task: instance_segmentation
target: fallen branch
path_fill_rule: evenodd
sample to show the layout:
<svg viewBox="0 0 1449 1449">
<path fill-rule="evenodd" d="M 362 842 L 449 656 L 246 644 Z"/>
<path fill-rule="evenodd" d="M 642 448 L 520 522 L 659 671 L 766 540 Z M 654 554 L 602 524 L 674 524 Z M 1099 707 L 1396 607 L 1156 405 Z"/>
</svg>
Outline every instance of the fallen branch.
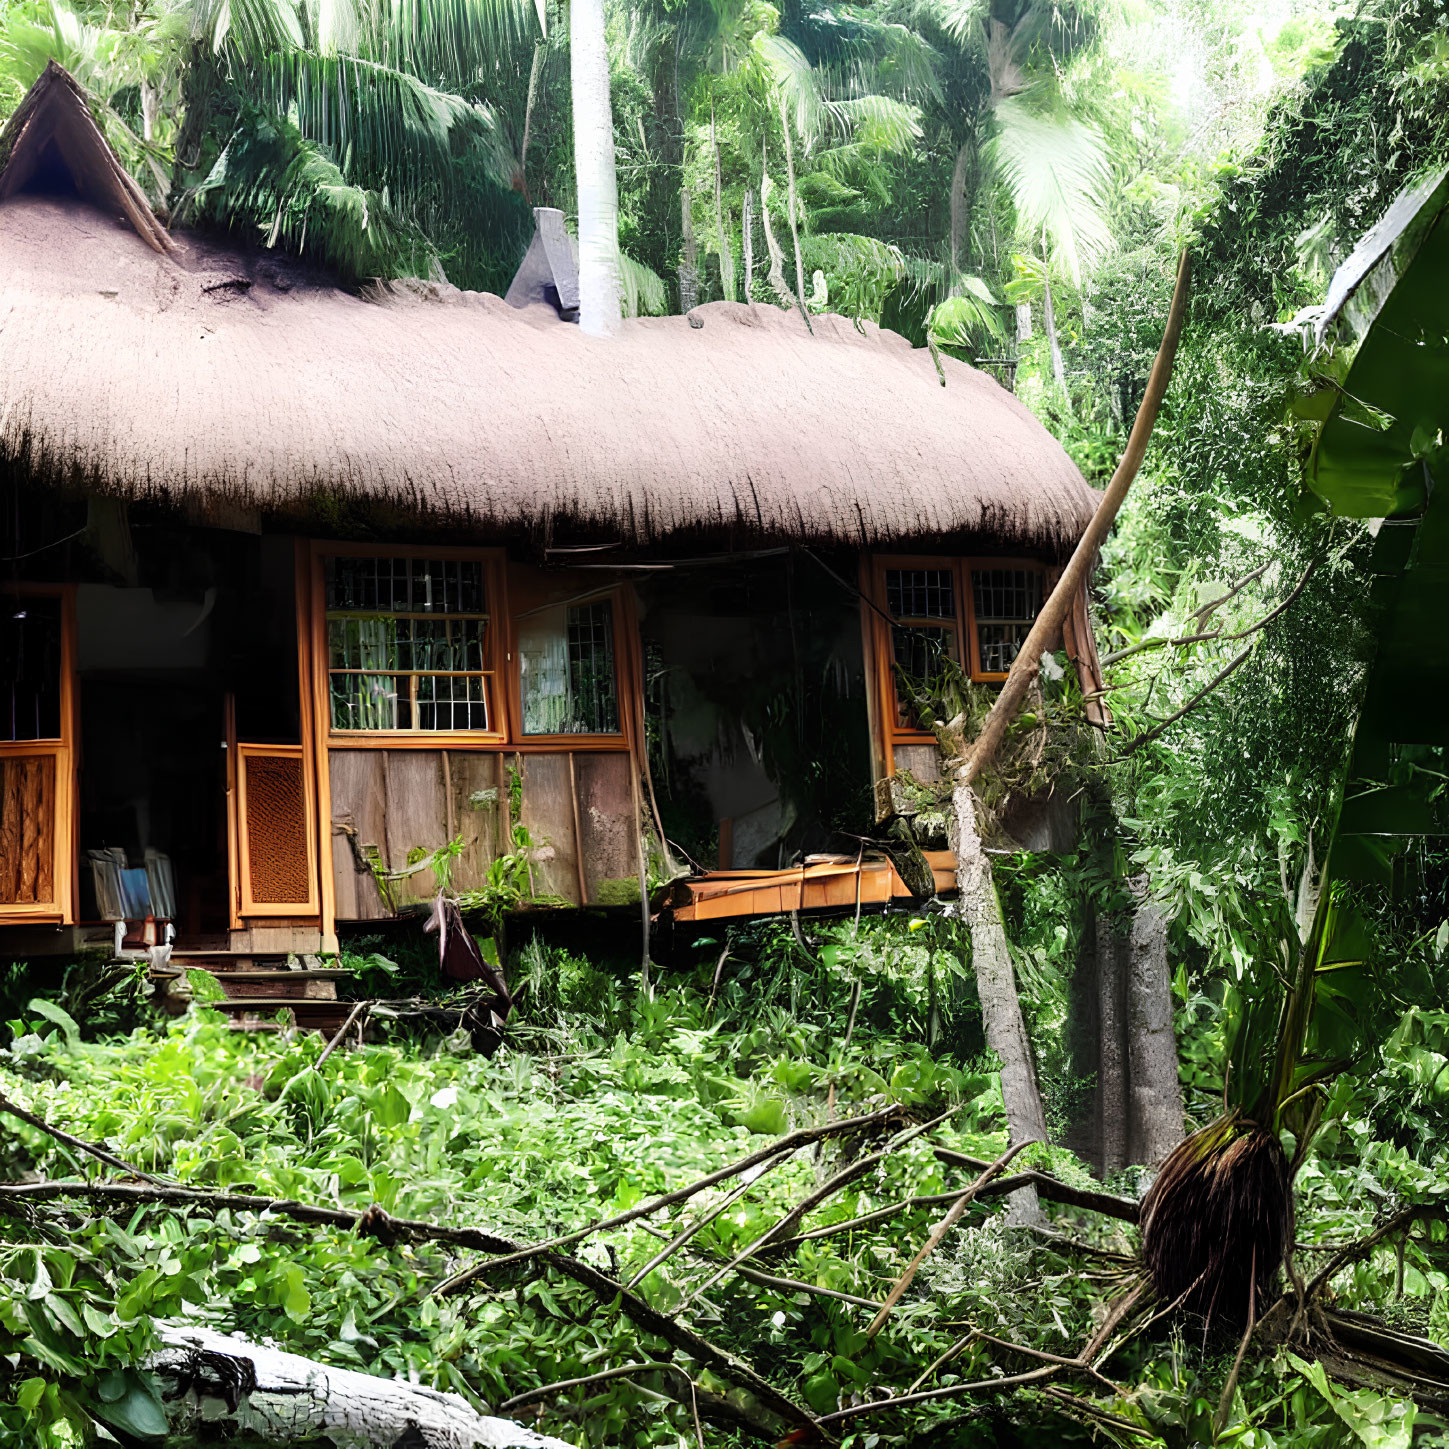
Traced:
<svg viewBox="0 0 1449 1449">
<path fill-rule="evenodd" d="M 817 1285 L 800 1280 L 772 1275 L 742 1264 L 736 1267 L 737 1274 L 752 1282 L 784 1292 L 803 1292 L 848 1303 L 854 1306 L 871 1309 L 879 1308 L 879 1304 L 872 1300 L 842 1291 Z"/>
<path fill-rule="evenodd" d="M 900 1108 L 894 1106 L 845 1120 L 797 1130 L 774 1142 L 683 1187 L 651 1199 L 615 1216 L 531 1246 L 520 1247 L 504 1256 L 475 1266 L 450 1278 L 433 1290 L 434 1296 L 444 1296 L 455 1292 L 494 1270 L 569 1246 L 599 1232 L 611 1230 L 684 1201 L 713 1186 L 774 1158 L 826 1138 L 865 1130 L 900 1115 Z"/>
<path fill-rule="evenodd" d="M 1184 717 L 1232 675 L 1251 655 L 1257 643 L 1255 639 L 1229 662 L 1219 673 L 1177 710 L 1125 744 L 1123 753 L 1131 753 L 1155 739 Z M 1320 560 L 1314 558 L 1294 589 L 1284 601 L 1251 628 L 1238 635 L 1224 636 L 1228 639 L 1237 639 L 1260 630 L 1290 607 L 1306 586 Z"/>
<path fill-rule="evenodd" d="M 1059 1385 L 1051 1384 L 1040 1390 L 1044 1395 L 1066 1404 L 1072 1408 L 1119 1430 L 1147 1440 L 1158 1441 L 1158 1435 L 1153 1431 L 1103 1409 L 1092 1401 L 1074 1394 Z"/>
<path fill-rule="evenodd" d="M 1075 1187 L 1036 1170 L 1030 1169 L 988 1182 L 977 1194 L 977 1200 L 1007 1195 L 1024 1187 L 1036 1187 L 1039 1196 L 1068 1205 L 1085 1208 L 1135 1225 L 1138 1220 L 1137 1204 L 1130 1200 Z M 760 1250 L 760 1255 L 778 1256 L 811 1241 L 870 1226 L 906 1211 L 949 1204 L 957 1200 L 959 1193 L 947 1192 L 912 1196 L 850 1219 L 823 1225 L 789 1238 L 773 1241 Z M 1127 1263 L 1135 1261 L 1125 1254 L 1116 1254 L 1052 1234 L 1036 1225 L 1030 1225 L 1032 1231 L 1078 1250 Z M 964 1165 L 986 1167 L 985 1162 L 943 1149 L 937 1149 L 936 1156 Z"/>
<path fill-rule="evenodd" d="M 823 1425 L 832 1424 L 883 1410 L 961 1397 L 976 1393 L 997 1391 L 1050 1378 L 1062 1372 L 1062 1365 L 1049 1365 L 1042 1368 L 1015 1375 L 1004 1376 L 876 1400 L 853 1406 L 821 1416 L 819 1422 Z"/>
<path fill-rule="evenodd" d="M 707 1212 L 687 1225 L 641 1268 L 630 1277 L 625 1286 L 631 1289 L 636 1287 L 655 1270 L 681 1249 L 696 1235 L 730 1208 L 767 1172 L 784 1160 L 784 1156 L 766 1164 Z"/>
<path fill-rule="evenodd" d="M 113 1168 L 152 1184 L 160 1184 L 161 1180 L 126 1162 L 97 1145 L 81 1139 L 54 1127 L 38 1116 L 20 1107 L 0 1092 L 0 1112 L 15 1117 L 64 1145 L 91 1156 Z"/>
<path fill-rule="evenodd" d="M 1008 728 L 1020 710 L 1040 666 L 1041 656 L 1053 645 L 1140 468 L 1171 375 L 1185 315 L 1190 273 L 1189 256 L 1182 252 L 1165 329 L 1126 447 L 1093 517 L 1018 652 L 964 766 L 957 775 L 961 784 L 972 785 L 994 758 Z"/>
<path fill-rule="evenodd" d="M 1211 641 L 1236 642 L 1260 631 L 1285 611 L 1300 594 L 1322 558 L 1314 558 L 1309 564 L 1306 571 L 1290 594 L 1267 614 L 1239 631 L 1228 633 L 1220 629 L 1173 638 L 1162 636 L 1151 638 L 1105 656 L 1100 662 L 1104 668 L 1140 653 L 1158 647 L 1183 647 L 1195 643 Z M 1226 595 L 1207 607 L 1216 609 L 1230 596 Z M 1264 565 L 1248 578 L 1259 577 L 1270 565 Z"/>
<path fill-rule="evenodd" d="M 491 1253 L 517 1253 L 519 1244 L 479 1229 L 390 1217 L 375 1206 L 360 1216 L 350 1212 L 248 1194 L 218 1193 L 164 1185 L 51 1181 L 21 1184 L 0 1184 L 0 1203 L 85 1199 L 133 1207 L 149 1203 L 190 1207 L 215 1214 L 225 1209 L 267 1213 L 315 1225 L 372 1232 L 381 1241 L 433 1241 Z M 668 1315 L 661 1313 L 600 1270 L 562 1253 L 550 1252 L 541 1255 L 545 1264 L 587 1288 L 602 1305 L 615 1306 L 641 1330 L 659 1337 L 752 1394 L 764 1408 L 789 1425 L 819 1433 L 819 1421 L 768 1382 L 748 1364 Z"/>
<path fill-rule="evenodd" d="M 586 1387 L 620 1377 L 627 1377 L 638 1373 L 667 1371 L 674 1366 L 656 1361 L 618 1365 L 592 1374 L 549 1383 L 513 1396 L 498 1406 L 500 1413 L 512 1412 L 529 1404 L 582 1387 Z"/>
<path fill-rule="evenodd" d="M 358 1018 L 365 1015 L 373 1003 L 364 1000 L 356 1003 L 337 1032 L 328 1043 L 314 1065 L 314 1070 L 319 1072 L 322 1066 L 336 1049 Z"/>
<path fill-rule="evenodd" d="M 781 1218 L 690 1294 L 682 1306 L 687 1306 L 779 1236 L 790 1233 L 806 1215 L 855 1180 L 870 1171 L 890 1154 L 949 1119 L 960 1107 L 953 1107 L 933 1119 L 896 1135 L 882 1148 L 857 1160 L 835 1174 L 824 1184 L 799 1202 Z"/>
<path fill-rule="evenodd" d="M 978 1331 L 973 1328 L 959 1338 L 931 1363 L 909 1386 L 906 1392 L 911 1393 L 916 1391 L 941 1368 L 955 1358 L 979 1336 Z"/>
<path fill-rule="evenodd" d="M 1035 1169 L 1028 1169 L 1008 1177 L 997 1179 L 981 1191 L 980 1196 L 994 1196 L 1028 1184 L 1035 1186 L 1040 1197 L 1066 1205 L 1079 1207 L 1126 1222 L 1137 1223 L 1140 1217 L 1140 1206 L 1135 1201 L 1095 1190 L 1076 1187 Z M 991 1165 L 986 1161 L 951 1149 L 935 1148 L 935 1154 L 938 1160 L 954 1165 L 972 1168 L 979 1171 Z"/>
<path fill-rule="evenodd" d="M 1309 1280 L 1303 1295 L 1304 1301 L 1311 1300 L 1343 1268 L 1370 1255 L 1379 1244 L 1402 1229 L 1406 1229 L 1418 1220 L 1449 1220 L 1449 1210 L 1437 1205 L 1415 1205 L 1398 1212 L 1366 1236 L 1343 1247 Z"/>
<path fill-rule="evenodd" d="M 1016 1144 L 983 1171 L 981 1175 L 960 1195 L 894 1284 L 879 1311 L 866 1330 L 867 1341 L 872 1341 L 884 1325 L 892 1309 L 908 1288 L 925 1259 L 935 1250 L 963 1215 L 966 1209 L 991 1179 L 999 1175 L 1006 1165 L 1031 1142 L 1023 1141 Z"/>
</svg>

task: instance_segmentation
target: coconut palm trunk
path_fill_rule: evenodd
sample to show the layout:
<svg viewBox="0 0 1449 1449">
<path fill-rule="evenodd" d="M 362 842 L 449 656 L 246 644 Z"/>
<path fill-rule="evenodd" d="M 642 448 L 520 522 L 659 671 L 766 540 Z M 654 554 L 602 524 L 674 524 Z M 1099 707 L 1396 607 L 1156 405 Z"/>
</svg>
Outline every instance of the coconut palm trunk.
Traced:
<svg viewBox="0 0 1449 1449">
<path fill-rule="evenodd" d="M 711 106 L 711 126 L 710 131 L 715 173 L 714 184 L 714 208 L 716 233 L 718 240 L 717 254 L 720 262 L 722 288 L 725 300 L 735 301 L 735 281 L 734 258 L 732 243 L 726 223 L 722 197 L 722 160 L 717 135 L 713 106 Z"/>
<path fill-rule="evenodd" d="M 610 336 L 620 331 L 622 317 L 618 255 L 618 202 L 608 54 L 606 45 L 603 0 L 572 0 L 570 15 L 571 84 L 578 202 L 580 326 L 589 335 Z"/>
<path fill-rule="evenodd" d="M 1044 294 L 1043 321 L 1050 352 L 1053 378 L 1058 388 L 1065 393 L 1066 385 L 1063 358 L 1055 323 L 1053 295 L 1050 274 L 1050 254 L 1044 243 L 1043 272 Z"/>
<path fill-rule="evenodd" d="M 788 219 L 792 237 L 796 277 L 796 295 L 803 307 L 805 295 L 803 264 L 798 221 L 798 204 L 791 132 L 785 101 L 782 94 L 780 101 L 780 114 L 784 139 L 787 185 Z"/>
</svg>

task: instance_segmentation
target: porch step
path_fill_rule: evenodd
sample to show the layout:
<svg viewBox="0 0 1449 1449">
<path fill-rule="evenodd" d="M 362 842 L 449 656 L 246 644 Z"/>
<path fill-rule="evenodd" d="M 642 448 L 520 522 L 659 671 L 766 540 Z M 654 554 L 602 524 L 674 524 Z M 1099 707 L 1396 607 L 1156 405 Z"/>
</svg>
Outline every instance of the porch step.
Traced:
<svg viewBox="0 0 1449 1449">
<path fill-rule="evenodd" d="M 226 998 L 210 1005 L 231 1017 L 234 1029 L 254 1031 L 275 1030 L 276 1022 L 259 1018 L 284 1008 L 293 1011 L 298 1028 L 332 1034 L 340 1028 L 351 1007 L 338 999 L 337 983 L 352 977 L 347 969 L 317 966 L 287 967 L 287 954 L 219 950 L 174 950 L 166 966 L 153 973 L 157 979 L 175 980 L 191 968 L 205 970 L 220 983 Z"/>
<path fill-rule="evenodd" d="M 284 1009 L 292 1011 L 298 1030 L 317 1031 L 330 1038 L 340 1030 L 352 1010 L 351 1003 L 291 998 L 230 999 L 209 1004 L 211 1009 L 221 1011 L 230 1017 L 233 1030 L 258 1031 L 278 1030 L 279 1025 L 271 1014 Z"/>
</svg>

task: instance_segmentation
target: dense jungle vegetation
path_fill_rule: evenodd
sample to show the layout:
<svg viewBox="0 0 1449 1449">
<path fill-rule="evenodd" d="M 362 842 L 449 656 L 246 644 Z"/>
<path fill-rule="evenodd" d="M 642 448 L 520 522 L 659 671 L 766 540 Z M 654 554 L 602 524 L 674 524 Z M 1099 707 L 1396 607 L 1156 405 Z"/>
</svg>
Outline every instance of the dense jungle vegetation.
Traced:
<svg viewBox="0 0 1449 1449">
<path fill-rule="evenodd" d="M 948 909 L 807 924 L 752 924 L 678 950 L 641 985 L 637 944 L 522 917 L 508 931 L 507 972 L 527 988 L 496 1056 L 475 1055 L 468 1037 L 400 1023 L 326 1059 L 315 1036 L 234 1034 L 204 1004 L 166 1019 L 139 974 L 97 998 L 92 967 L 13 966 L 0 979 L 0 1101 L 68 1134 L 0 1115 L 0 1444 L 162 1443 L 165 1419 L 146 1365 L 162 1322 L 205 1323 L 331 1363 L 444 1389 L 579 1445 L 683 1446 L 801 1432 L 804 1412 L 854 1446 L 1114 1443 L 1400 1449 L 1449 1441 L 1448 1358 L 1423 1362 L 1423 1389 L 1343 1379 L 1300 1324 L 1245 1335 L 1238 1307 L 1210 1324 L 1139 1296 L 1138 1166 L 1098 1180 L 1064 1144 L 1091 1088 L 1074 1030 L 1087 937 L 1145 892 L 1166 917 L 1181 1078 L 1190 1130 L 1245 1102 L 1267 1069 L 1305 929 L 1301 888 L 1329 852 L 1382 621 L 1369 588 L 1372 529 L 1305 504 L 1304 460 L 1317 374 L 1297 318 L 1398 192 L 1449 155 L 1449 8 L 1440 0 L 1087 0 L 633 1 L 606 12 L 628 308 L 662 313 L 720 297 L 847 313 L 998 371 L 1100 486 L 1119 457 L 1159 341 L 1180 249 L 1195 262 L 1187 325 L 1153 446 L 1093 583 L 1113 728 L 1054 762 L 1087 822 L 1074 854 L 1000 857 L 995 873 L 1052 1136 L 1003 1170 L 1036 1172 L 1048 1225 L 1013 1226 L 998 1178 L 972 1200 L 877 1333 L 871 1319 L 950 1205 L 1008 1148 L 1000 1088 L 983 1037 L 966 934 Z M 166 217 L 308 255 L 352 280 L 412 276 L 501 292 L 543 204 L 574 212 L 568 5 L 487 0 L 0 0 L 0 119 L 53 57 L 87 86 L 111 142 Z M 1296 1212 L 1287 1274 L 1339 1315 L 1370 1314 L 1407 1340 L 1449 1342 L 1449 860 L 1439 835 L 1388 831 L 1378 864 L 1327 887 L 1355 942 L 1318 994 L 1305 1111 L 1281 1119 Z M 357 996 L 441 995 L 431 947 L 394 934 L 344 942 Z M 747 1172 L 646 1216 L 630 1211 L 753 1153 Z M 1394 764 L 1441 792 L 1442 751 Z M 27 1183 L 103 1178 L 109 1188 L 45 1193 Z M 513 1243 L 532 1248 L 517 1261 L 457 1280 Z M 371 1234 L 353 1229 L 371 1204 L 386 1214 Z"/>
</svg>

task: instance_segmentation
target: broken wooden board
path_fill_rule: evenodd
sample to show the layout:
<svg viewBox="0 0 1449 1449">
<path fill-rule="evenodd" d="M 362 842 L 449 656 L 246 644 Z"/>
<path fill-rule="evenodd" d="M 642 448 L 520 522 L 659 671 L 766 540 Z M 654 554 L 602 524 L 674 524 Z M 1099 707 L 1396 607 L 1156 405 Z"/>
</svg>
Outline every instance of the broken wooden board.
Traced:
<svg viewBox="0 0 1449 1449">
<path fill-rule="evenodd" d="M 719 871 L 676 883 L 670 907 L 675 922 L 691 922 L 826 910 L 877 909 L 893 901 L 917 899 L 889 860 L 867 859 L 860 862 L 812 864 L 785 870 L 745 870 Z M 955 858 L 950 851 L 924 852 L 939 894 L 955 889 Z"/>
</svg>

